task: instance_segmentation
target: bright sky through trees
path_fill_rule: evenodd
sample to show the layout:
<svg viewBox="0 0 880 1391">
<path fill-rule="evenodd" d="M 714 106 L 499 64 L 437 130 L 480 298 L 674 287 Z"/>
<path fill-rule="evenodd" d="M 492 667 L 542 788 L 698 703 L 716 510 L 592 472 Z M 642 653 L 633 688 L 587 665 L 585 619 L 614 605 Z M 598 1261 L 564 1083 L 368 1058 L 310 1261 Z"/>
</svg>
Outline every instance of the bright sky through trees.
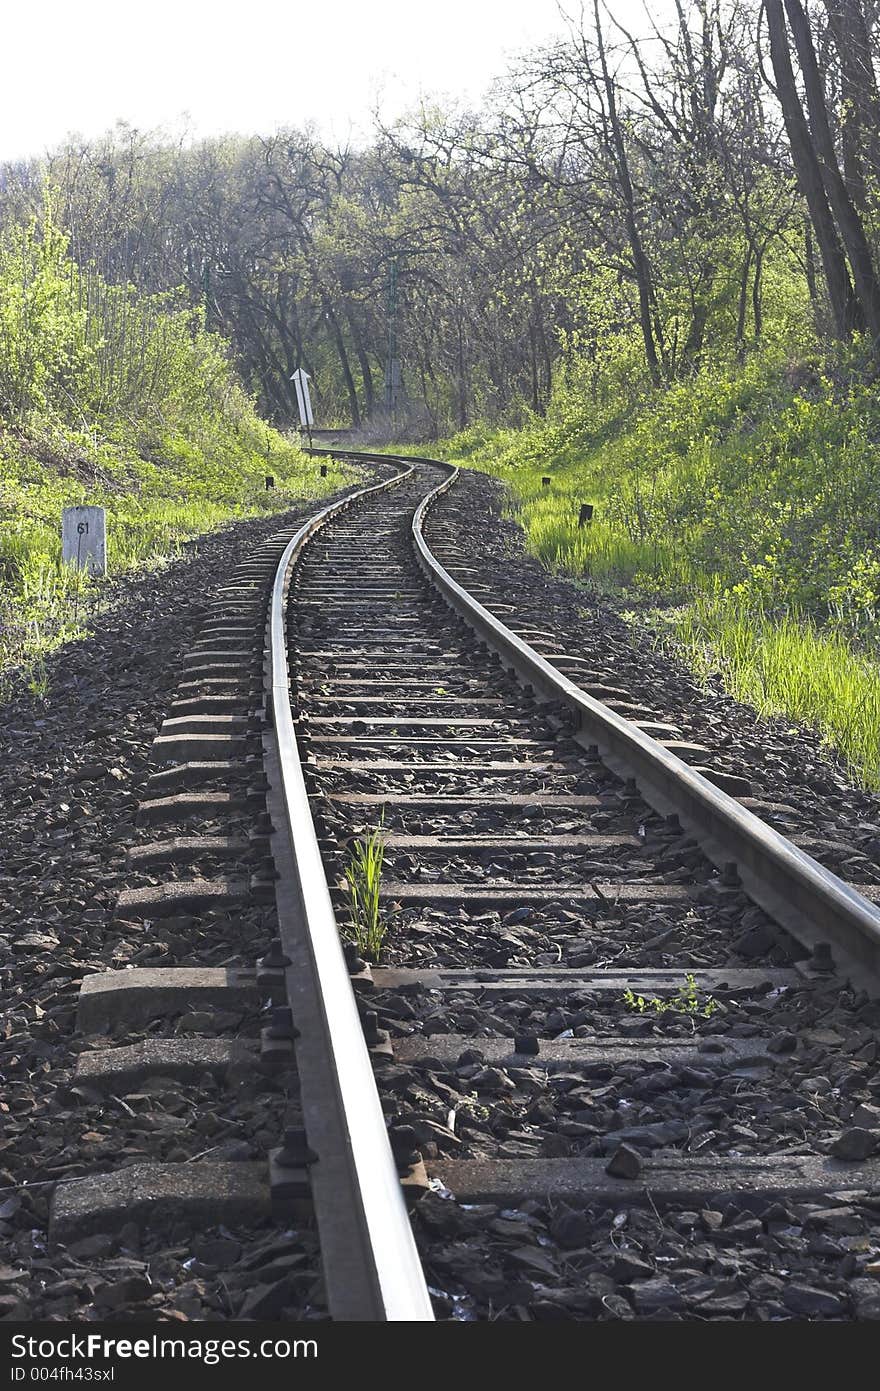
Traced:
<svg viewBox="0 0 880 1391">
<path fill-rule="evenodd" d="M 367 127 L 377 98 L 386 117 L 398 115 L 424 92 L 476 98 L 503 69 L 508 55 L 546 41 L 566 27 L 556 0 L 308 0 L 154 0 L 148 4 L 120 4 L 118 0 L 44 0 L 40 5 L 7 6 L 4 15 L 4 79 L 0 89 L 0 160 L 40 154 L 72 132 L 95 137 L 120 119 L 143 128 L 187 129 L 196 136 L 228 132 L 269 132 L 281 125 L 314 122 L 325 137 L 343 140 Z M 642 0 L 611 0 L 611 7 L 627 24 L 644 25 Z M 579 0 L 565 0 L 564 9 L 578 16 Z"/>
</svg>

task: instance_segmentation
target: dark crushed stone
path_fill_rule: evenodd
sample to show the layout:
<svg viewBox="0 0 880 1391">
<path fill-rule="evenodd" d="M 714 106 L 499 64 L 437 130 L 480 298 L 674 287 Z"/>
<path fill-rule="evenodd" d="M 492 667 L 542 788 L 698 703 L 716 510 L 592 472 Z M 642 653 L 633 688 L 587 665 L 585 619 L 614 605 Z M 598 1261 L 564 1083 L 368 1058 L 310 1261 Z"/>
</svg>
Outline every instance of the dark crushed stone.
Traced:
<svg viewBox="0 0 880 1391">
<path fill-rule="evenodd" d="M 0 1056 L 8 1114 L 0 1170 L 0 1232 L 9 1276 L 0 1286 L 0 1317 L 9 1318 L 140 1317 L 186 1319 L 245 1317 L 244 1296 L 278 1231 L 142 1233 L 131 1224 L 118 1235 L 86 1238 L 68 1248 L 47 1246 L 46 1228 L 52 1181 L 142 1158 L 184 1159 L 213 1145 L 214 1157 L 250 1157 L 279 1132 L 273 1088 L 214 1089 L 214 1102 L 177 1083 L 166 1094 L 149 1084 L 119 1101 L 70 1087 L 76 1051 L 84 1045 L 73 1032 L 80 979 L 86 973 L 131 963 L 160 965 L 197 960 L 219 965 L 223 958 L 249 964 L 265 941 L 265 912 L 255 908 L 232 923 L 221 914 L 157 924 L 153 931 L 112 919 L 117 893 L 133 879 L 125 867 L 125 847 L 139 838 L 133 816 L 147 784 L 149 748 L 181 678 L 180 660 L 197 636 L 211 594 L 260 540 L 312 509 L 305 504 L 286 514 L 237 524 L 200 539 L 198 548 L 160 570 L 124 576 L 114 584 L 91 637 L 58 650 L 46 662 L 49 692 L 43 702 L 21 690 L 0 711 L 0 986 L 3 1005 Z M 279 1313 L 319 1317 L 323 1307 L 315 1236 L 306 1232 L 296 1237 L 297 1267 L 266 1280 Z M 207 1015 L 164 1026 L 171 1035 L 186 1026 L 253 1036 L 260 1020 Z M 116 1042 L 144 1037 L 116 1030 Z"/>
</svg>

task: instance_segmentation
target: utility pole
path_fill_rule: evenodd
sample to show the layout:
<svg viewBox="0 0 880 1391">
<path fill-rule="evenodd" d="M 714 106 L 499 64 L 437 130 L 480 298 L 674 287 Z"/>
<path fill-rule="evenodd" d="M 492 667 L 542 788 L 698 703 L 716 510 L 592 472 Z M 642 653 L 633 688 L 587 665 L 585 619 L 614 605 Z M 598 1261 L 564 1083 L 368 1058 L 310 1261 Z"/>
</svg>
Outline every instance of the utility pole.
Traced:
<svg viewBox="0 0 880 1391">
<path fill-rule="evenodd" d="M 398 270 L 396 256 L 390 261 L 390 271 L 388 305 L 388 335 L 385 386 L 385 402 L 387 410 L 393 419 L 397 409 L 401 376 L 397 337 L 398 323 Z"/>
</svg>

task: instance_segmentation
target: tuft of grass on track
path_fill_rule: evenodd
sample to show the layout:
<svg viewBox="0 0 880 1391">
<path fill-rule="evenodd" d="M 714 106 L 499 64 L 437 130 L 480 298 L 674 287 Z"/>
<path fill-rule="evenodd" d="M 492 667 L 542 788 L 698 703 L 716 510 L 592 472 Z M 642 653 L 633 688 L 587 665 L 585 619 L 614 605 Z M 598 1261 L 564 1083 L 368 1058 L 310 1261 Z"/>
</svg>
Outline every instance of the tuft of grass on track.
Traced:
<svg viewBox="0 0 880 1391">
<path fill-rule="evenodd" d="M 350 859 L 345 871 L 345 879 L 348 886 L 351 936 L 361 955 L 368 960 L 378 962 L 387 929 L 380 912 L 380 898 L 385 846 L 383 825 L 381 825 L 370 833 L 357 839 L 352 847 Z"/>
</svg>

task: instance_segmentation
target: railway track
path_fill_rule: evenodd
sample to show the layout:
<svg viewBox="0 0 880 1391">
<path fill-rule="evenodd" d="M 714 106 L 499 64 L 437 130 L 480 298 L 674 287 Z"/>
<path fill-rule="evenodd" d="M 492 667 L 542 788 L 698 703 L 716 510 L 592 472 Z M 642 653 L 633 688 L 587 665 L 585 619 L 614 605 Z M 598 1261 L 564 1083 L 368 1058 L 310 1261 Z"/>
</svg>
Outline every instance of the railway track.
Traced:
<svg viewBox="0 0 880 1391">
<path fill-rule="evenodd" d="M 590 665 L 589 655 L 566 653 L 512 594 L 492 612 L 478 603 L 484 580 L 458 549 L 452 472 L 438 463 L 382 460 L 391 476 L 265 544 L 219 594 L 155 746 L 156 769 L 117 913 L 147 935 L 158 925 L 180 945 L 175 966 L 92 974 L 83 983 L 78 1024 L 86 1036 L 148 1024 L 146 1036 L 82 1052 L 78 1082 L 123 1096 L 163 1074 L 196 1093 L 206 1077 L 262 1097 L 250 1157 L 126 1167 L 57 1186 L 52 1229 L 61 1241 L 127 1216 L 247 1224 L 317 1218 L 328 1310 L 333 1318 L 390 1319 L 648 1317 L 866 1317 L 880 1314 L 880 1086 L 878 1082 L 880 919 L 869 885 L 848 886 L 770 826 L 775 809 L 748 796 L 733 773 Z M 379 913 L 387 934 L 377 963 L 339 940 L 349 914 L 345 877 L 355 843 L 378 831 L 385 851 Z M 730 945 L 745 930 L 765 933 L 766 949 L 743 963 Z M 205 1037 L 180 1037 L 180 1019 L 203 1016 Z"/>
</svg>

